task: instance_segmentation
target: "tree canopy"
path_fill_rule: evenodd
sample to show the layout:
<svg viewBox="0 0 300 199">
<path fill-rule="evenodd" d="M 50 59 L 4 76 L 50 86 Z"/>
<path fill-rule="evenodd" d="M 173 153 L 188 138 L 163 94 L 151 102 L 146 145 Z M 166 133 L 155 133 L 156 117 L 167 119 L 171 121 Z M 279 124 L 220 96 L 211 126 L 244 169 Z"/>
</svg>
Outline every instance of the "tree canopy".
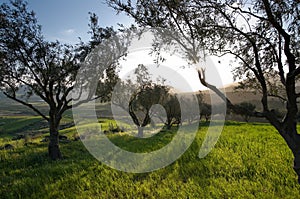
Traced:
<svg viewBox="0 0 300 199">
<path fill-rule="evenodd" d="M 83 61 L 96 45 L 101 43 L 117 33 L 111 28 L 102 28 L 98 26 L 98 21 L 96 16 L 91 14 L 90 32 L 92 36 L 91 41 L 87 43 L 79 42 L 77 45 L 63 44 L 58 41 L 47 41 L 42 34 L 41 27 L 37 22 L 34 12 L 29 10 L 26 2 L 20 0 L 10 1 L 10 4 L 1 3 L 0 10 L 0 85 L 3 92 L 7 97 L 31 109 L 43 118 L 48 121 L 50 133 L 49 152 L 50 157 L 55 160 L 62 157 L 58 145 L 59 126 L 63 113 L 74 106 L 78 105 L 83 102 L 77 102 L 72 104 L 72 99 L 71 94 L 77 81 L 76 77 Z M 95 83 L 101 84 L 101 88 L 106 86 L 100 97 L 103 98 L 108 97 L 105 91 L 110 90 L 110 83 L 113 85 L 117 62 L 110 63 L 107 59 L 108 63 L 102 67 L 110 66 L 99 72 L 102 72 Z M 48 105 L 48 113 L 43 112 L 34 104 L 28 100 L 32 95 L 36 95 L 44 102 Z M 17 93 L 20 88 L 25 89 L 26 99 Z M 116 52 L 112 53 L 109 51 L 106 53 L 121 55 Z"/>
</svg>

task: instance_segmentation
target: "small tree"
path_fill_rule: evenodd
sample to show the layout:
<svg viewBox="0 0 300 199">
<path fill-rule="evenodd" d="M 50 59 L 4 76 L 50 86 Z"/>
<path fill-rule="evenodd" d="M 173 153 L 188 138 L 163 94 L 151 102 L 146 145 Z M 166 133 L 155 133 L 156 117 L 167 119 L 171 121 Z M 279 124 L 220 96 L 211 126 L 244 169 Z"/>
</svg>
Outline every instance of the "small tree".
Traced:
<svg viewBox="0 0 300 199">
<path fill-rule="evenodd" d="M 132 96 L 129 103 L 129 113 L 133 121 L 138 128 L 138 137 L 143 137 L 143 128 L 151 122 L 151 118 L 150 111 L 152 106 L 156 104 L 160 104 L 162 101 L 161 97 L 166 96 L 166 95 L 168 91 L 164 86 L 154 84 L 146 84 L 148 85 L 142 87 L 139 91 L 132 95 Z"/>
<path fill-rule="evenodd" d="M 256 106 L 248 102 L 243 102 L 237 105 L 238 106 L 239 106 L 241 111 L 240 112 L 239 114 L 242 116 L 245 121 L 245 122 L 249 122 L 249 121 L 251 117 L 252 115 L 253 117 L 253 113 L 255 110 Z"/>
<path fill-rule="evenodd" d="M 175 124 L 179 125 L 181 122 L 181 110 L 180 105 L 178 100 L 178 96 L 176 94 L 172 94 L 168 93 L 166 98 L 165 99 L 163 103 L 163 108 L 164 106 L 167 116 L 167 120 L 166 118 L 165 124 L 167 128 L 167 129 L 171 129 L 171 127 Z"/>
<path fill-rule="evenodd" d="M 192 106 L 194 100 L 192 95 L 190 96 L 186 96 L 182 95 L 184 96 L 180 96 L 181 106 L 181 113 L 183 118 L 181 119 L 184 120 L 180 122 L 182 122 L 186 121 L 189 124 L 191 124 L 199 119 L 199 112 L 194 111 L 196 110 L 195 107 Z M 198 105 L 198 103 L 194 103 L 197 105 Z"/>
<path fill-rule="evenodd" d="M 119 80 L 119 81 L 114 89 L 112 100 L 112 104 L 120 108 L 126 112 L 119 112 L 118 114 L 129 114 L 134 124 L 138 129 L 138 137 L 143 137 L 143 128 L 147 125 L 151 123 L 151 118 L 153 117 L 157 118 L 166 125 L 169 130 L 174 123 L 180 123 L 181 117 L 180 106 L 176 95 L 170 93 L 170 87 L 164 85 L 164 80 L 161 78 L 157 78 L 157 82 L 153 82 L 151 75 L 147 67 L 140 63 L 136 69 L 135 68 L 134 74 L 131 78 L 124 81 Z M 153 106 L 158 104 L 162 106 L 166 114 L 166 118 L 163 117 L 164 114 L 162 109 L 153 107 Z M 126 117 L 122 117 L 123 121 Z"/>
<path fill-rule="evenodd" d="M 175 124 L 180 125 L 181 123 L 181 113 L 180 104 L 178 100 L 178 95 L 173 93 L 170 93 L 168 90 L 170 89 L 163 86 L 160 88 L 166 91 L 162 93 L 163 95 L 160 100 L 161 109 L 157 109 L 153 110 L 152 111 L 151 115 L 159 119 L 164 124 L 167 129 L 171 129 L 171 127 Z M 163 118 L 164 114 L 166 114 L 165 117 L 164 116 Z"/>
<path fill-rule="evenodd" d="M 209 119 L 211 115 L 211 105 L 206 103 L 202 103 L 201 105 L 200 103 L 200 120 L 202 117 L 206 117 L 205 118 L 206 123 Z"/>
</svg>

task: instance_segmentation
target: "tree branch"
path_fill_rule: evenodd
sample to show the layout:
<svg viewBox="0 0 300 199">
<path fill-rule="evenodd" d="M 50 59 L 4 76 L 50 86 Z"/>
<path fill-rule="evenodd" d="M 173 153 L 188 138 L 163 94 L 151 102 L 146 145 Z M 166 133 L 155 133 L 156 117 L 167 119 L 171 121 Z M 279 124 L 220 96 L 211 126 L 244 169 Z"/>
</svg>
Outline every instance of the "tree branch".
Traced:
<svg viewBox="0 0 300 199">
<path fill-rule="evenodd" d="M 227 6 L 235 10 L 237 10 L 241 12 L 241 13 L 248 14 L 253 17 L 254 17 L 263 21 L 267 21 L 267 18 L 265 18 L 261 16 L 259 16 L 249 11 L 243 10 L 241 8 L 232 6 L 228 4 L 226 4 Z"/>
<path fill-rule="evenodd" d="M 42 117 L 47 121 L 49 121 L 49 118 L 42 113 L 31 104 L 23 101 L 19 99 L 15 98 L 17 97 L 12 96 L 5 92 L 3 92 L 4 95 L 9 98 L 28 107 L 38 114 Z"/>
<path fill-rule="evenodd" d="M 217 87 L 206 82 L 205 77 L 205 73 L 203 69 L 202 70 L 198 70 L 198 76 L 201 83 L 204 86 L 216 93 L 225 103 L 227 107 L 228 108 L 236 113 L 240 113 L 241 111 L 241 109 L 237 106 L 234 105 Z"/>
</svg>

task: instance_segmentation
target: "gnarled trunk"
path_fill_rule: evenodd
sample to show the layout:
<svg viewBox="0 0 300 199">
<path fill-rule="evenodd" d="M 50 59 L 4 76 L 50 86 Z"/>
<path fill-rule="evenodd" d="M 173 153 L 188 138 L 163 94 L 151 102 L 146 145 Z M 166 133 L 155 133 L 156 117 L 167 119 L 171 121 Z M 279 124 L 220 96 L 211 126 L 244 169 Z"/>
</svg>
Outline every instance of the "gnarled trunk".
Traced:
<svg viewBox="0 0 300 199">
<path fill-rule="evenodd" d="M 296 128 L 295 126 L 293 133 L 293 138 L 294 142 L 292 146 L 292 148 L 290 147 L 292 151 L 294 156 L 294 170 L 296 173 L 298 177 L 298 182 L 300 185 L 300 136 L 297 132 Z"/>
<path fill-rule="evenodd" d="M 170 130 L 172 126 L 172 124 L 168 124 L 170 123 L 166 124 L 167 130 Z"/>
<path fill-rule="evenodd" d="M 54 117 L 50 117 L 50 122 L 49 120 L 50 126 L 50 141 L 48 147 L 48 151 L 49 157 L 53 160 L 57 160 L 62 158 L 61 152 L 59 146 L 59 133 L 58 131 L 59 127 L 60 117 L 58 118 Z"/>
<path fill-rule="evenodd" d="M 138 127 L 138 135 L 136 135 L 140 138 L 143 138 L 143 127 L 139 126 Z"/>
<path fill-rule="evenodd" d="M 170 130 L 172 125 L 172 118 L 171 117 L 167 117 L 167 122 L 165 124 L 168 130 Z"/>
<path fill-rule="evenodd" d="M 296 173 L 298 177 L 298 183 L 300 183 L 300 136 L 297 131 L 297 124 L 295 121 L 294 123 L 289 125 L 285 128 L 281 134 L 285 140 L 287 144 L 291 150 L 293 154 L 294 158 L 294 170 Z"/>
<path fill-rule="evenodd" d="M 298 182 L 300 185 L 300 146 L 298 146 L 298 149 L 293 152 L 294 156 L 294 170 L 296 173 L 298 177 Z"/>
</svg>

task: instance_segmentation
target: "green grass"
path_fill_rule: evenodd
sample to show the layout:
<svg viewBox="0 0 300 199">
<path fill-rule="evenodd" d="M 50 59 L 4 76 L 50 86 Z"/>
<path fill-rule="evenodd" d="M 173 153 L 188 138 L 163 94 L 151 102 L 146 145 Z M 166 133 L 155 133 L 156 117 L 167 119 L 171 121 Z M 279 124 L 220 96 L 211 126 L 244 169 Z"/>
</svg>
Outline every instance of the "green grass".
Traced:
<svg viewBox="0 0 300 199">
<path fill-rule="evenodd" d="M 36 116 L 30 116 L 32 117 L 24 116 L 11 116 L 9 117 L 1 117 L 0 122 L 0 137 L 8 136 L 12 136 L 17 133 L 21 133 L 26 130 L 29 130 L 31 126 L 32 127 L 33 127 L 35 123 L 43 121 L 42 120 L 40 117 Z"/>
<path fill-rule="evenodd" d="M 202 123 L 195 140 L 188 150 L 175 162 L 164 168 L 150 173 L 138 174 L 126 173 L 112 169 L 99 162 L 90 155 L 80 141 L 61 144 L 61 149 L 64 156 L 63 160 L 53 162 L 47 158 L 47 144 L 34 141 L 30 146 L 24 146 L 20 140 L 16 145 L 15 150 L 0 151 L 0 198 L 138 198 L 299 198 L 300 192 L 300 187 L 296 182 L 296 175 L 292 168 L 293 162 L 292 155 L 282 138 L 278 134 L 273 127 L 267 124 L 251 124 L 232 122 L 227 122 L 223 132 L 214 149 L 203 159 L 198 158 L 198 153 L 207 129 L 207 124 Z M 107 136 L 116 144 L 129 150 L 152 151 L 169 142 L 175 133 L 174 131 L 165 131 L 146 139 L 140 139 L 125 135 L 112 134 Z M 61 132 L 70 136 L 76 133 L 74 127 Z M 103 127 L 106 128 L 110 120 L 103 120 Z"/>
</svg>

